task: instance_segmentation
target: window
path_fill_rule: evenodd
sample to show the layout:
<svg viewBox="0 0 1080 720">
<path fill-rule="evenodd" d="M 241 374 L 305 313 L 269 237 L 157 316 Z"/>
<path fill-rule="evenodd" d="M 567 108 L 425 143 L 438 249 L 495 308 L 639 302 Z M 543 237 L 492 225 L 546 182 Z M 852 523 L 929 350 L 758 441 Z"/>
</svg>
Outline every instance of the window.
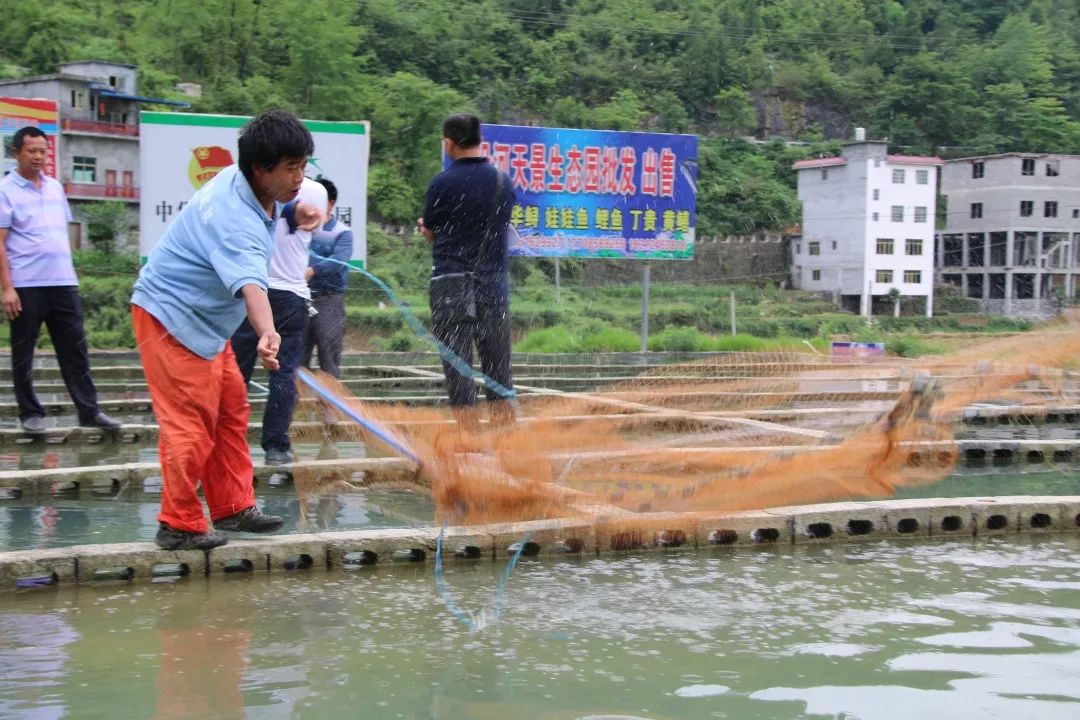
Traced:
<svg viewBox="0 0 1080 720">
<path fill-rule="evenodd" d="M 879 213 L 875 211 L 872 215 L 872 219 L 875 223 L 879 221 Z"/>
<path fill-rule="evenodd" d="M 894 240 L 890 238 L 878 238 L 876 241 L 876 254 L 881 255 L 892 255 L 894 252 Z"/>
<path fill-rule="evenodd" d="M 972 203 L 970 207 L 970 219 L 979 219 L 983 217 L 983 203 Z"/>
<path fill-rule="evenodd" d="M 880 190 L 875 188 L 874 190 L 873 188 L 873 200 L 877 202 L 880 198 Z"/>
<path fill-rule="evenodd" d="M 914 209 L 914 223 L 927 223 L 927 207 L 923 206 L 916 206 Z"/>
<path fill-rule="evenodd" d="M 972 165 L 972 179 L 979 179 L 984 177 L 984 163 L 980 161 L 981 162 L 974 162 Z"/>
<path fill-rule="evenodd" d="M 109 86 L 115 88 L 119 87 L 118 76 L 109 76 L 108 81 Z"/>
<path fill-rule="evenodd" d="M 923 253 L 923 239 L 907 239 L 905 242 L 905 254 L 911 256 L 921 256 Z"/>
<path fill-rule="evenodd" d="M 1035 160 L 1031 158 L 1023 158 L 1022 161 L 1022 170 L 1021 174 L 1024 176 L 1033 176 L 1035 169 Z"/>
<path fill-rule="evenodd" d="M 96 183 L 96 158 L 81 156 L 73 156 L 73 164 L 72 181 L 79 183 Z"/>
<path fill-rule="evenodd" d="M 1046 163 L 1046 176 L 1051 177 L 1055 177 L 1059 176 L 1059 160 L 1051 160 Z"/>
<path fill-rule="evenodd" d="M 1080 209 L 1073 209 L 1072 214 L 1072 219 L 1076 219 L 1080 218 Z"/>
<path fill-rule="evenodd" d="M 835 241 L 832 241 L 832 250 L 836 250 L 837 248 L 837 241 L 833 240 Z"/>
<path fill-rule="evenodd" d="M 801 243 L 796 243 L 795 247 L 795 251 L 796 255 L 802 254 L 801 253 Z"/>
<path fill-rule="evenodd" d="M 1058 201 L 1045 201 L 1044 206 L 1044 217 L 1051 218 L 1056 218 L 1058 215 Z"/>
<path fill-rule="evenodd" d="M 891 211 L 891 218 L 893 222 L 904 222 L 904 206 L 892 206 Z"/>
<path fill-rule="evenodd" d="M 70 104 L 73 109 L 82 109 L 85 105 L 85 93 L 74 90 L 70 90 Z"/>
<path fill-rule="evenodd" d="M 901 169 L 894 169 L 892 172 L 892 183 L 897 184 L 903 184 L 905 181 L 905 170 Z"/>
<path fill-rule="evenodd" d="M 812 271 L 812 280 L 815 281 L 820 281 L 821 279 L 821 271 L 820 269 L 816 269 Z"/>
<path fill-rule="evenodd" d="M 876 270 L 875 280 L 879 283 L 891 283 L 893 280 L 893 270 Z"/>
<path fill-rule="evenodd" d="M 1032 216 L 1033 212 L 1033 201 L 1020 201 L 1020 217 L 1028 217 Z"/>
<path fill-rule="evenodd" d="M 821 171 L 821 179 L 823 180 L 827 180 L 828 178 L 828 169 L 824 167 Z"/>
<path fill-rule="evenodd" d="M 921 271 L 917 270 L 905 270 L 903 273 L 903 279 L 904 283 L 913 284 L 917 284 L 921 283 Z"/>
<path fill-rule="evenodd" d="M 928 181 L 929 171 L 924 169 L 920 169 L 916 171 L 916 183 L 920 185 L 927 185 Z"/>
<path fill-rule="evenodd" d="M 816 241 L 812 241 L 808 243 L 808 254 L 811 256 L 816 256 L 820 255 L 820 242 Z"/>
</svg>

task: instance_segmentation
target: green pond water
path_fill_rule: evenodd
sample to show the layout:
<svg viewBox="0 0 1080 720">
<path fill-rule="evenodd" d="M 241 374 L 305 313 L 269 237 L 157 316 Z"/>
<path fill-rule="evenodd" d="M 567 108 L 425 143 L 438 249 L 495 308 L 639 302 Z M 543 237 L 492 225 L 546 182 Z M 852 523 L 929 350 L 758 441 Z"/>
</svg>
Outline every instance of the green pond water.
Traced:
<svg viewBox="0 0 1080 720">
<path fill-rule="evenodd" d="M 553 561 L 522 559 L 507 583 L 500 615 L 496 591 L 502 563 L 454 561 L 446 566 L 444 591 L 438 590 L 432 566 L 389 566 L 354 572 L 307 571 L 291 575 L 190 578 L 168 584 L 83 586 L 0 596 L 0 717 L 15 720 L 52 718 L 412 718 L 546 720 L 752 718 L 941 718 L 1076 719 L 1080 711 L 1080 535 L 967 542 L 850 544 L 795 548 L 735 549 Z M 447 608 L 447 598 L 476 619 L 472 629 Z"/>
</svg>

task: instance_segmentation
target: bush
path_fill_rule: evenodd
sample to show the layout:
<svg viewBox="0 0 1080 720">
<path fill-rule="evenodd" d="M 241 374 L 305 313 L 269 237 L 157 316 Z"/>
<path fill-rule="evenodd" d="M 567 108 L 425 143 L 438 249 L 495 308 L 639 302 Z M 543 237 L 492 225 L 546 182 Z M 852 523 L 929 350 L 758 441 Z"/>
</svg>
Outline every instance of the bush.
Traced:
<svg viewBox="0 0 1080 720">
<path fill-rule="evenodd" d="M 777 323 L 769 320 L 761 319 L 739 319 L 737 322 L 737 330 L 744 334 L 762 338 L 769 338 L 776 337 L 780 334 Z"/>
<path fill-rule="evenodd" d="M 128 275 L 133 284 L 140 268 L 140 260 L 137 254 L 121 252 L 106 252 L 95 249 L 73 251 L 73 260 L 76 270 L 81 274 L 86 273 L 96 275 Z"/>
<path fill-rule="evenodd" d="M 884 333 L 879 325 L 876 321 L 872 323 L 866 322 L 857 330 L 852 334 L 851 339 L 856 342 L 880 342 L 884 341 Z"/>
<path fill-rule="evenodd" d="M 391 306 L 385 308 L 371 307 L 356 307 L 346 306 L 346 326 L 351 329 L 372 333 L 394 333 L 406 327 L 404 318 L 400 310 Z M 424 313 L 429 316 L 431 312 Z"/>
<path fill-rule="evenodd" d="M 405 329 L 397 332 L 387 338 L 378 337 L 372 339 L 372 342 L 378 350 L 386 352 L 407 352 L 419 349 L 429 349 L 426 342 L 417 337 L 415 333 L 410 329 Z"/>
<path fill-rule="evenodd" d="M 818 330 L 819 322 L 814 319 L 802 317 L 796 317 L 783 320 L 779 324 L 783 335 L 787 335 L 795 337 L 808 338 L 815 336 Z"/>
<path fill-rule="evenodd" d="M 1003 316 L 991 316 L 988 321 L 987 325 L 987 329 L 993 331 L 1029 331 L 1032 327 L 1032 323 L 1028 320 Z"/>
<path fill-rule="evenodd" d="M 886 352 L 906 358 L 911 358 L 933 354 L 941 354 L 946 352 L 946 347 L 942 345 L 928 342 L 915 336 L 905 334 L 886 339 Z"/>
<path fill-rule="evenodd" d="M 650 310 L 650 323 L 658 328 L 666 328 L 672 326 L 695 326 L 703 314 L 700 307 L 686 303 L 666 303 L 651 305 Z"/>
<path fill-rule="evenodd" d="M 817 334 L 819 337 L 828 338 L 834 335 L 851 335 L 861 330 L 866 324 L 866 320 L 860 316 L 854 315 L 842 315 L 834 313 L 820 318 Z"/>
<path fill-rule="evenodd" d="M 706 349 L 706 345 L 710 339 L 694 327 L 670 327 L 655 335 L 651 335 L 648 342 L 649 350 L 656 351 L 683 352 L 694 352 Z"/>
<path fill-rule="evenodd" d="M 558 326 L 531 331 L 520 341 L 514 347 L 514 351 L 525 353 L 560 353 L 576 351 L 576 343 L 570 331 L 564 326 Z"/>
<path fill-rule="evenodd" d="M 640 348 L 640 337 L 634 332 L 595 321 L 588 321 L 580 327 L 570 328 L 564 325 L 530 331 L 513 349 L 517 352 L 542 353 L 603 352 L 633 352 Z"/>
<path fill-rule="evenodd" d="M 608 326 L 583 335 L 577 349 L 584 352 L 632 352 L 640 349 L 640 335 L 625 329 Z"/>
<path fill-rule="evenodd" d="M 937 284 L 934 289 L 934 315 L 940 315 L 956 313 L 977 313 L 980 309 L 980 302 L 975 299 L 965 297 L 960 288 L 949 284 Z"/>
<path fill-rule="evenodd" d="M 127 276 L 89 276 L 81 278 L 79 289 L 84 308 L 85 314 L 90 315 L 106 308 L 128 308 L 135 278 Z"/>
<path fill-rule="evenodd" d="M 750 335 L 738 334 L 708 338 L 705 349 L 710 351 L 725 352 L 757 352 L 776 348 L 776 340 L 768 340 Z"/>
<path fill-rule="evenodd" d="M 564 321 L 567 313 L 566 306 L 558 306 L 524 301 L 511 303 L 511 325 L 514 330 L 521 331 L 555 326 Z M 599 312 L 593 314 L 603 317 Z"/>
</svg>

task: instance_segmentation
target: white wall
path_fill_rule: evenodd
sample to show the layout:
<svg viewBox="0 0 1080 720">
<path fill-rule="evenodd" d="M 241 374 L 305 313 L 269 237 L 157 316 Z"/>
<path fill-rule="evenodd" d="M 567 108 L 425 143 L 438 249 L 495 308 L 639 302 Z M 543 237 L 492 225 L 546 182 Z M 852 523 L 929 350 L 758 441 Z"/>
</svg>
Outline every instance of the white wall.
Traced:
<svg viewBox="0 0 1080 720">
<path fill-rule="evenodd" d="M 867 171 L 868 179 L 867 197 L 872 210 L 866 227 L 866 256 L 868 260 L 864 282 L 869 282 L 872 295 L 887 295 L 893 287 L 898 288 L 903 296 L 931 296 L 933 287 L 935 210 L 937 171 L 935 166 L 884 161 L 876 168 L 871 161 Z M 877 255 L 876 250 L 878 238 L 891 238 L 894 242 L 893 255 Z M 922 239 L 922 255 L 906 255 L 907 239 Z M 880 270 L 893 270 L 893 281 L 889 283 L 876 283 L 876 271 Z M 904 282 L 903 274 L 907 269 L 921 272 L 919 284 Z M 892 222 L 892 206 L 901 206 L 904 210 L 903 222 Z M 926 208 L 926 222 L 915 222 L 915 211 L 918 206 Z M 903 184 L 892 182 L 893 170 L 904 170 Z M 921 185 L 916 182 L 918 170 L 927 170 L 927 184 Z M 878 202 L 871 201 L 874 188 L 880 189 Z M 872 212 L 879 212 L 878 221 L 874 223 Z"/>
</svg>

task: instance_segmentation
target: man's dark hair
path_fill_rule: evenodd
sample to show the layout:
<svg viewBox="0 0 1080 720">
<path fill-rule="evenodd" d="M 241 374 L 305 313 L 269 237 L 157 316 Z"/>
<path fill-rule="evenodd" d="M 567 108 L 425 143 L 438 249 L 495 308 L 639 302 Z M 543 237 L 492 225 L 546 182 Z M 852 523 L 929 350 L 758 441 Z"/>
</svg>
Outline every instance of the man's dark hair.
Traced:
<svg viewBox="0 0 1080 720">
<path fill-rule="evenodd" d="M 253 175 L 253 168 L 256 164 L 267 170 L 272 170 L 281 160 L 308 157 L 314 153 L 313 138 L 308 130 L 296 116 L 286 110 L 274 109 L 265 112 L 252 119 L 242 128 L 238 141 L 238 164 L 245 177 L 250 181 Z"/>
<path fill-rule="evenodd" d="M 443 124 L 443 136 L 450 139 L 459 147 L 463 149 L 473 148 L 481 143 L 480 119 L 472 114 L 460 113 L 447 117 Z"/>
<path fill-rule="evenodd" d="M 338 196 L 338 190 L 335 184 L 321 175 L 314 179 L 326 189 L 328 202 L 331 203 L 336 203 Z"/>
<path fill-rule="evenodd" d="M 25 138 L 30 137 L 38 137 L 47 138 L 46 133 L 36 126 L 27 126 L 20 129 L 14 134 L 12 144 L 14 150 L 17 151 L 22 148 Z"/>
</svg>

